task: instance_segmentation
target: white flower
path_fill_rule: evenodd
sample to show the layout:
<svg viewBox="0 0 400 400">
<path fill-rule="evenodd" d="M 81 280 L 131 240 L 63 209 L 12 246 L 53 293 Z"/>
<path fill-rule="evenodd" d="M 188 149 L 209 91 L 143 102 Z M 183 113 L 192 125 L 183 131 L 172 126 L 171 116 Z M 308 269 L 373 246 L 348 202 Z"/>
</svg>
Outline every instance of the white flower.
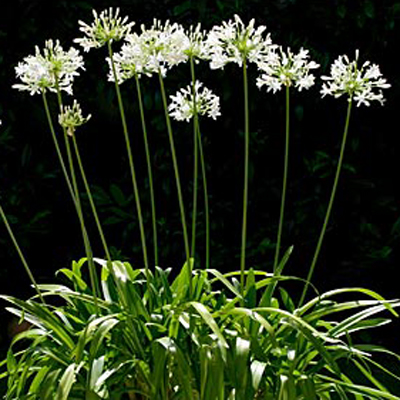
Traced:
<svg viewBox="0 0 400 400">
<path fill-rule="evenodd" d="M 195 27 L 191 26 L 189 28 L 185 33 L 185 37 L 183 39 L 182 50 L 188 57 L 192 57 L 197 63 L 199 59 L 209 59 L 209 50 L 205 40 L 206 36 L 206 32 L 203 30 L 201 30 L 201 25 L 199 22 Z"/>
<path fill-rule="evenodd" d="M 43 92 L 47 89 L 52 91 L 63 90 L 72 95 L 72 84 L 75 76 L 79 75 L 78 69 L 84 69 L 83 58 L 76 49 L 71 47 L 68 51 L 64 51 L 58 40 L 54 42 L 51 40 L 45 41 L 45 47 L 42 54 L 37 45 L 35 48 L 35 55 L 24 58 L 23 62 L 18 63 L 16 69 L 16 75 L 23 83 L 13 85 L 13 88 L 23 91 L 26 90 L 32 95 Z"/>
<path fill-rule="evenodd" d="M 331 76 L 321 76 L 325 82 L 322 87 L 321 92 L 323 98 L 326 95 L 331 95 L 337 98 L 344 94 L 348 94 L 348 101 L 355 100 L 358 107 L 362 104 L 369 106 L 371 101 L 375 100 L 383 104 L 384 102 L 383 92 L 379 89 L 385 89 L 391 86 L 382 76 L 378 66 L 367 61 L 359 68 L 357 64 L 358 62 L 359 53 L 357 49 L 355 60 L 350 62 L 346 55 L 340 56 L 334 62 L 331 66 Z"/>
<path fill-rule="evenodd" d="M 139 35 L 135 33 L 131 34 L 126 37 L 126 42 L 122 47 L 120 53 L 116 53 L 113 57 L 114 64 L 116 69 L 117 78 L 119 83 L 136 75 L 139 77 L 143 74 L 150 76 L 154 73 L 161 72 L 162 76 L 166 75 L 167 70 L 180 63 L 187 61 L 188 56 L 184 51 L 188 39 L 182 26 L 176 23 L 172 24 L 167 20 L 164 25 L 161 21 L 155 19 L 152 26 L 147 30 L 143 24 L 141 27 L 142 33 Z M 114 81 L 114 75 L 111 64 L 111 60 L 107 58 L 110 69 L 108 76 L 110 81 Z"/>
<path fill-rule="evenodd" d="M 261 26 L 256 29 L 254 27 L 254 19 L 251 20 L 248 26 L 245 26 L 239 16 L 235 15 L 233 21 L 223 22 L 222 26 L 214 26 L 208 34 L 206 41 L 211 69 L 216 69 L 223 68 L 228 62 L 234 62 L 241 66 L 245 60 L 252 62 L 257 62 L 268 54 L 271 49 L 275 47 L 272 43 L 269 33 L 264 37 L 265 26 Z"/>
<path fill-rule="evenodd" d="M 203 84 L 197 80 L 195 83 L 194 98 L 193 95 L 193 89 L 192 85 L 189 85 L 185 88 L 177 92 L 175 96 L 171 95 L 171 102 L 168 107 L 169 115 L 179 122 L 185 120 L 188 122 L 193 117 L 195 110 L 198 115 L 206 115 L 214 119 L 221 115 L 220 108 L 219 97 L 215 95 L 207 88 L 202 88 Z"/>
<path fill-rule="evenodd" d="M 288 47 L 286 54 L 280 46 L 279 53 L 272 51 L 268 55 L 258 62 L 258 67 L 262 72 L 261 76 L 257 78 L 257 86 L 260 88 L 265 85 L 267 86 L 267 91 L 271 91 L 275 92 L 281 90 L 282 86 L 295 86 L 300 91 L 303 89 L 308 89 L 314 84 L 315 78 L 309 71 L 317 68 L 320 66 L 313 61 L 308 61 L 308 50 L 300 49 L 299 54 L 293 54 Z"/>
<path fill-rule="evenodd" d="M 72 106 L 64 106 L 60 114 L 58 119 L 61 126 L 66 129 L 66 131 L 69 136 L 73 136 L 75 131 L 76 127 L 80 126 L 87 122 L 91 117 L 90 113 L 87 117 L 83 117 L 81 108 L 78 102 L 75 99 Z"/>
<path fill-rule="evenodd" d="M 143 74 L 151 76 L 154 71 L 152 67 L 150 54 L 142 49 L 140 38 L 137 34 L 129 35 L 129 41 L 123 44 L 120 52 L 113 54 L 113 60 L 117 79 L 119 84 L 135 76 L 139 77 Z M 110 57 L 106 59 L 109 66 L 108 80 L 114 82 L 115 79 Z"/>
<path fill-rule="evenodd" d="M 168 69 L 182 62 L 187 62 L 188 57 L 182 50 L 183 45 L 185 38 L 185 33 L 183 27 L 176 23 L 171 24 L 168 20 L 163 24 L 161 21 L 155 19 L 151 28 L 147 29 L 142 25 L 142 32 L 140 36 L 140 40 L 143 51 L 146 51 L 149 55 L 150 60 L 147 67 L 157 73 L 159 68 L 164 69 Z"/>
<path fill-rule="evenodd" d="M 94 22 L 90 25 L 89 25 L 82 21 L 78 22 L 80 26 L 80 31 L 84 33 L 85 37 L 75 39 L 74 41 L 82 46 L 86 52 L 93 48 L 99 48 L 112 41 L 119 41 L 129 34 L 132 27 L 136 23 L 132 22 L 127 23 L 128 17 L 121 18 L 119 15 L 119 8 L 116 8 L 115 13 L 112 7 L 101 12 L 99 17 L 95 10 L 92 11 L 94 18 Z"/>
</svg>

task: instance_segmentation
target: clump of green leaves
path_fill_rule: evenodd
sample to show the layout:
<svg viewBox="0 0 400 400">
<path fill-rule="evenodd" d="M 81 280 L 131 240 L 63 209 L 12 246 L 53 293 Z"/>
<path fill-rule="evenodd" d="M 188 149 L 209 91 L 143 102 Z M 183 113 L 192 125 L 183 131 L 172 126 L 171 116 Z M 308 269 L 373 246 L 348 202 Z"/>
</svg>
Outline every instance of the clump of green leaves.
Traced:
<svg viewBox="0 0 400 400">
<path fill-rule="evenodd" d="M 10 303 L 9 311 L 32 324 L 32 328 L 16 336 L 1 367 L 4 371 L 0 376 L 8 381 L 7 398 L 52 399 L 333 399 L 396 399 L 377 378 L 376 371 L 396 380 L 400 379 L 374 358 L 375 353 L 386 353 L 398 361 L 398 356 L 378 346 L 359 344 L 354 333 L 386 324 L 390 319 L 375 315 L 384 311 L 396 315 L 394 308 L 400 305 L 399 301 L 387 301 L 374 292 L 359 288 L 333 290 L 317 296 L 298 309 L 281 284 L 297 278 L 252 270 L 246 271 L 246 291 L 243 299 L 239 282 L 240 272 L 221 273 L 216 270 L 193 270 L 193 292 L 190 298 L 186 263 L 174 279 L 170 270 L 155 269 L 147 283 L 144 269 L 135 269 L 127 262 L 96 260 L 102 271 L 102 294 L 97 298 L 98 314 L 90 285 L 86 282 L 84 265 L 86 258 L 72 264 L 72 268 L 58 271 L 69 281 L 66 285 L 39 285 L 46 304 L 35 298 L 24 301 L 8 296 L 1 296 Z M 288 257 L 289 251 L 279 266 L 280 273 Z"/>
</svg>

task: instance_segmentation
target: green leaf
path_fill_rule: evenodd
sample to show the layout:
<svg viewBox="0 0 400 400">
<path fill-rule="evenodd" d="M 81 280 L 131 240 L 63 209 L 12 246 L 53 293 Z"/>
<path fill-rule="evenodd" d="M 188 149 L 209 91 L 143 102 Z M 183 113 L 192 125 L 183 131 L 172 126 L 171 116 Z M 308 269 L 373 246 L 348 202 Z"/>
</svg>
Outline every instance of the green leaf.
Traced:
<svg viewBox="0 0 400 400">
<path fill-rule="evenodd" d="M 250 368 L 252 377 L 252 383 L 254 391 L 257 391 L 259 387 L 261 381 L 265 370 L 267 366 L 267 363 L 256 360 L 254 360 L 251 364 Z"/>
<path fill-rule="evenodd" d="M 64 372 L 60 380 L 57 390 L 55 398 L 55 400 L 68 400 L 69 394 L 76 379 L 76 375 L 79 371 L 80 367 L 74 363 L 70 365 L 67 368 Z"/>
<path fill-rule="evenodd" d="M 114 200 L 118 205 L 118 206 L 123 207 L 127 204 L 127 200 L 124 194 L 120 188 L 115 184 L 111 184 L 109 189 L 112 196 Z"/>
<path fill-rule="evenodd" d="M 175 279 L 171 285 L 171 291 L 175 294 L 174 304 L 178 304 L 185 298 L 190 286 L 189 282 L 188 271 L 188 262 L 185 262 L 179 274 Z M 191 257 L 189 261 L 190 265 L 190 270 L 193 270 L 194 259 Z"/>
<path fill-rule="evenodd" d="M 293 376 L 289 376 L 282 374 L 280 376 L 280 388 L 279 393 L 278 400 L 294 400 L 297 398 L 296 391 L 295 382 Z"/>
<path fill-rule="evenodd" d="M 251 267 L 248 273 L 246 283 L 245 302 L 245 306 L 249 308 L 252 308 L 256 306 L 256 301 L 257 297 L 256 294 L 256 289 L 254 271 Z"/>
<path fill-rule="evenodd" d="M 229 348 L 228 344 L 225 339 L 216 322 L 210 313 L 207 309 L 202 303 L 196 302 L 190 302 L 189 304 L 197 311 L 204 321 L 209 327 L 217 337 L 221 344 L 224 348 Z"/>
<path fill-rule="evenodd" d="M 119 322 L 119 320 L 110 316 L 105 317 L 100 317 L 90 323 L 94 325 L 92 327 L 97 326 L 93 337 L 89 352 L 92 361 L 96 356 L 103 342 L 107 335 Z M 99 320 L 101 321 L 99 325 Z"/>
<path fill-rule="evenodd" d="M 306 376 L 302 376 L 299 380 L 298 382 L 300 390 L 304 397 L 304 399 L 311 400 L 316 400 L 318 399 L 314 382 L 311 377 Z"/>
</svg>

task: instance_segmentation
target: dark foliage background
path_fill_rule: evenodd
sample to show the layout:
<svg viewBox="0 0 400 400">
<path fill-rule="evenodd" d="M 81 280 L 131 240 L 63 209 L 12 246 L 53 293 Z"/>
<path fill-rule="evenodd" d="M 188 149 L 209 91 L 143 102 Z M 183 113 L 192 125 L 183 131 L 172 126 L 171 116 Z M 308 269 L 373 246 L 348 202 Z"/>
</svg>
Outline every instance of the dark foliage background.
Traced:
<svg viewBox="0 0 400 400">
<path fill-rule="evenodd" d="M 52 281 L 56 270 L 84 255 L 77 220 L 53 150 L 40 98 L 10 89 L 15 80 L 14 66 L 24 57 L 33 53 L 35 44 L 42 48 L 46 38 L 60 39 L 66 49 L 78 35 L 78 20 L 91 21 L 92 7 L 99 11 L 109 6 L 118 6 L 138 24 L 150 24 L 153 18 L 170 19 L 187 25 L 201 21 L 206 29 L 238 13 L 245 22 L 255 16 L 257 24 L 266 24 L 274 42 L 297 50 L 304 45 L 321 65 L 319 73 L 328 73 L 329 64 L 340 54 L 354 55 L 355 49 L 360 49 L 361 58 L 378 63 L 392 87 L 387 93 L 386 107 L 355 108 L 352 116 L 346 160 L 330 226 L 316 272 L 315 283 L 321 290 L 344 285 L 365 286 L 378 291 L 387 297 L 399 297 L 397 273 L 398 268 L 400 225 L 398 182 L 399 173 L 397 140 L 398 132 L 399 78 L 396 56 L 400 29 L 400 2 L 384 0 L 268 0 L 205 1 L 175 0 L 65 1 L 16 0 L 0 4 L 0 118 L 3 122 L 0 132 L 0 202 L 8 214 L 16 235 L 38 280 L 43 282 Z M 302 277 L 306 275 L 325 211 L 335 169 L 344 121 L 346 104 L 344 100 L 320 99 L 317 86 L 308 93 L 293 94 L 289 188 L 283 240 L 285 247 L 295 244 L 295 252 L 285 272 Z M 82 153 L 114 254 L 140 266 L 141 255 L 129 175 L 113 86 L 106 81 L 105 51 L 101 49 L 85 55 L 86 70 L 76 82 L 75 93 L 86 111 L 93 114 L 92 121 L 78 132 Z M 241 221 L 243 139 L 241 129 L 243 125 L 241 71 L 232 65 L 213 73 L 205 63 L 197 71 L 198 77 L 221 96 L 223 117 L 217 122 L 204 121 L 202 125 L 210 186 L 212 233 L 212 266 L 225 271 L 238 269 Z M 255 85 L 256 71 L 250 68 L 252 83 L 250 197 L 248 243 L 249 266 L 271 269 L 278 220 L 283 156 L 284 102 L 283 93 L 272 95 L 258 90 Z M 183 257 L 179 217 L 167 139 L 156 79 L 143 80 L 146 110 L 154 159 L 162 267 L 180 267 Z M 26 297 L 32 293 L 19 260 L 1 223 L 0 228 L 0 292 Z M 123 87 L 142 192 L 142 200 L 150 239 L 150 211 L 140 129 L 133 85 L 126 83 Z M 188 214 L 191 197 L 192 144 L 190 124 L 174 124 Z M 188 66 L 181 66 L 169 74 L 166 83 L 170 94 L 190 82 Z M 199 229 L 198 256 L 201 261 L 204 253 L 202 242 L 204 227 L 201 222 Z M 2 346 L 6 343 L 6 314 L 1 310 Z M 95 237 L 96 229 L 91 229 L 96 255 L 103 256 L 101 248 Z M 395 342 L 388 330 L 384 343 L 391 346 Z"/>
</svg>

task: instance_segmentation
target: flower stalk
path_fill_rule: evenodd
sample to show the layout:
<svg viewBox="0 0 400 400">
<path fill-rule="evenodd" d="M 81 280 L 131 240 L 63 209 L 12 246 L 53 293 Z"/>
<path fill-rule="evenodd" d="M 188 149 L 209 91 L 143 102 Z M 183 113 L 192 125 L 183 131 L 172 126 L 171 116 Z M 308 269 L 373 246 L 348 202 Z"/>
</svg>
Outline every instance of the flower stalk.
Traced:
<svg viewBox="0 0 400 400">
<path fill-rule="evenodd" d="M 166 123 L 169 140 L 175 178 L 178 198 L 181 220 L 184 244 L 185 255 L 188 268 L 189 288 L 189 295 L 192 296 L 192 268 L 190 260 L 190 251 L 188 234 L 185 213 L 184 203 L 183 199 L 178 165 L 172 129 L 169 115 L 168 110 L 168 105 L 165 91 L 164 82 L 162 74 L 160 70 L 158 75 L 165 116 Z"/>
<path fill-rule="evenodd" d="M 249 109 L 248 88 L 247 67 L 247 63 L 245 58 L 243 61 L 243 77 L 244 99 L 244 137 L 245 141 L 244 150 L 244 178 L 243 201 L 242 235 L 241 248 L 241 256 L 240 269 L 241 273 L 240 277 L 241 289 L 242 294 L 244 297 L 244 290 L 245 284 L 244 284 L 246 261 L 246 246 L 247 224 L 248 198 L 248 185 L 249 163 Z"/>
<path fill-rule="evenodd" d="M 112 70 L 114 77 L 115 87 L 118 103 L 125 141 L 128 157 L 132 181 L 137 212 L 139 225 L 142 248 L 144 264 L 147 276 L 149 277 L 149 266 L 147 252 L 146 240 L 144 228 L 143 219 L 141 208 L 139 191 L 136 176 L 135 168 L 133 158 L 128 130 L 126 120 L 122 98 L 118 82 L 115 66 L 113 59 L 113 54 L 111 45 L 111 41 L 108 41 L 107 44 L 109 56 L 110 61 Z"/>
<path fill-rule="evenodd" d="M 192 233 L 191 252 L 191 256 L 194 260 L 195 254 L 196 232 L 197 203 L 198 197 L 198 160 L 199 152 L 198 148 L 199 142 L 198 138 L 199 124 L 197 108 L 196 89 L 196 84 L 194 64 L 193 57 L 190 57 L 190 67 L 192 83 L 193 109 L 193 151 L 194 155 L 193 164 L 193 190 L 192 213 Z"/>
<path fill-rule="evenodd" d="M 141 120 L 143 135 L 146 159 L 147 168 L 149 183 L 150 199 L 151 207 L 152 223 L 153 239 L 154 257 L 155 265 L 159 266 L 158 253 L 157 223 L 155 200 L 153 178 L 149 145 L 148 140 L 147 129 L 145 119 L 141 88 L 139 76 L 135 73 L 135 80 L 137 92 L 137 97 L 138 101 Z"/>
<path fill-rule="evenodd" d="M 289 148 L 289 142 L 290 120 L 290 90 L 289 86 L 286 86 L 285 97 L 286 98 L 285 117 L 286 122 L 285 125 L 285 145 L 284 158 L 283 179 L 281 201 L 279 223 L 278 228 L 277 241 L 275 253 L 274 264 L 274 273 L 276 272 L 279 261 L 280 250 L 281 244 L 282 231 L 284 218 L 285 206 L 287 183 L 288 170 Z"/>
<path fill-rule="evenodd" d="M 311 281 L 315 268 L 322 245 L 328 224 L 333 205 L 338 184 L 343 161 L 344 157 L 345 149 L 347 139 L 350 120 L 351 111 L 352 107 L 352 99 L 350 96 L 348 103 L 346 119 L 340 151 L 339 158 L 336 171 L 333 185 L 327 209 L 322 227 L 309 271 L 307 276 L 305 285 L 300 299 L 299 306 L 303 304 L 307 293 L 308 287 Z"/>
<path fill-rule="evenodd" d="M 26 260 L 10 225 L 7 217 L 0 203 L 0 215 L 5 225 L 7 231 L 19 256 L 26 272 L 42 303 L 45 304 L 45 301 L 40 290 L 32 272 Z"/>
</svg>

